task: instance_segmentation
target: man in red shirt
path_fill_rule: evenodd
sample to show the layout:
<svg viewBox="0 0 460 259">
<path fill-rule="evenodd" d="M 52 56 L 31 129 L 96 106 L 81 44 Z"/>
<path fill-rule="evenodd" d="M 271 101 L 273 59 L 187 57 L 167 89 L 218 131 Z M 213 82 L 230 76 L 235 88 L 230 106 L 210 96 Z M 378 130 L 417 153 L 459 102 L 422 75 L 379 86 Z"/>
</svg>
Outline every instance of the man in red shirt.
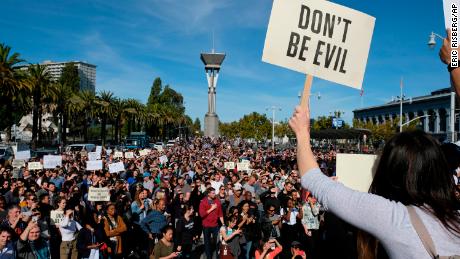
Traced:
<svg viewBox="0 0 460 259">
<path fill-rule="evenodd" d="M 206 255 L 208 259 L 212 259 L 212 256 L 215 250 L 215 246 L 217 242 L 217 237 L 219 229 L 218 220 L 220 220 L 221 224 L 224 225 L 224 221 L 222 209 L 220 201 L 216 197 L 215 189 L 210 186 L 207 190 L 207 197 L 203 198 L 200 203 L 199 209 L 199 213 L 202 219 L 204 239 L 205 251 Z"/>
</svg>

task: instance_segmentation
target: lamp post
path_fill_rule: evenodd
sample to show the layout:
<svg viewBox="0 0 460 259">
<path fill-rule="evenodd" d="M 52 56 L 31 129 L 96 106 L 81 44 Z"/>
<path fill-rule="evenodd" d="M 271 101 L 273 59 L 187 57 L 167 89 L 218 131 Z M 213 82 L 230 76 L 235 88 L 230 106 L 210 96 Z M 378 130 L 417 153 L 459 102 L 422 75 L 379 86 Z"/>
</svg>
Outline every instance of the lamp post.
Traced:
<svg viewBox="0 0 460 259">
<path fill-rule="evenodd" d="M 455 93 L 456 92 L 452 91 L 452 87 L 451 85 L 450 100 L 450 134 L 451 142 L 455 142 Z M 442 40 L 446 39 L 445 38 L 436 33 L 432 32 L 430 33 L 428 43 L 427 43 L 430 49 L 434 49 L 434 48 L 436 44 L 436 37 L 437 37 Z"/>
<path fill-rule="evenodd" d="M 271 110 L 272 112 L 272 150 L 274 150 L 274 135 L 275 119 L 275 114 L 276 110 L 281 111 L 281 107 L 275 106 L 270 106 L 272 107 L 268 107 L 267 106 L 266 111 Z"/>
</svg>

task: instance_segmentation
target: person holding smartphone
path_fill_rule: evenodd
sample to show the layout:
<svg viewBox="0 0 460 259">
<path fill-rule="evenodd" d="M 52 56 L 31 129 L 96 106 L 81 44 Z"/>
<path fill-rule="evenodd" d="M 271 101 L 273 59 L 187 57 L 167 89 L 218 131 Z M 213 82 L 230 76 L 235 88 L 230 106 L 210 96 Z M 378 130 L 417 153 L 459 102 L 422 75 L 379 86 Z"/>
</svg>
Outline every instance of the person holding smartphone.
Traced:
<svg viewBox="0 0 460 259">
<path fill-rule="evenodd" d="M 283 248 L 280 244 L 276 239 L 269 239 L 269 240 L 265 242 L 261 240 L 260 243 L 259 247 L 255 252 L 255 259 L 273 259 L 277 256 L 282 252 Z"/>
<path fill-rule="evenodd" d="M 60 247 L 60 258 L 66 258 L 77 259 L 78 253 L 76 243 L 77 245 L 76 235 L 82 227 L 78 222 L 74 220 L 74 211 L 71 209 L 67 209 L 65 212 L 64 218 L 59 225 L 59 229 L 61 234 L 62 241 Z"/>
<path fill-rule="evenodd" d="M 96 256 L 100 254 L 99 250 L 104 243 L 103 242 L 104 238 L 102 233 L 94 228 L 92 224 L 87 220 L 83 222 L 84 228 L 83 227 L 78 236 L 77 245 L 78 250 L 79 258 L 85 259 L 92 258 L 100 258 Z"/>
</svg>

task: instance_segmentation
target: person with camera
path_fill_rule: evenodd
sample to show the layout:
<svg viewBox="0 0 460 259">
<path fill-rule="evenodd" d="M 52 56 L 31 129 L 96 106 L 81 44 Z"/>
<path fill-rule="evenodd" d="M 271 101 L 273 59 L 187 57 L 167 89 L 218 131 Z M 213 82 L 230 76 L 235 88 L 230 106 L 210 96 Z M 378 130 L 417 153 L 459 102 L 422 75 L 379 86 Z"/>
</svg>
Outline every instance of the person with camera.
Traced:
<svg viewBox="0 0 460 259">
<path fill-rule="evenodd" d="M 72 259 L 77 259 L 78 255 L 76 242 L 77 244 L 76 234 L 77 236 L 78 232 L 82 227 L 78 222 L 74 220 L 74 211 L 71 209 L 66 209 L 63 219 L 59 225 L 59 229 L 61 236 L 62 241 L 60 245 L 60 258 L 63 259 L 71 258 Z"/>
<path fill-rule="evenodd" d="M 279 254 L 283 251 L 283 247 L 280 244 L 276 239 L 269 239 L 269 240 L 265 242 L 261 239 L 259 247 L 255 252 L 255 259 L 274 259 Z"/>
</svg>

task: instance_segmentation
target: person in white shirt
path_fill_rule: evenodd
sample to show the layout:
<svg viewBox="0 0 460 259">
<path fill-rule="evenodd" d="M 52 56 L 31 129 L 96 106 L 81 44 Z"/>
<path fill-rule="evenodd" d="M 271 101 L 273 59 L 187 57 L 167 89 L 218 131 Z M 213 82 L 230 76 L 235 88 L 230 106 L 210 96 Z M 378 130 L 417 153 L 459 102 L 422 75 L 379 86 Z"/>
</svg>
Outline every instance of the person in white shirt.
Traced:
<svg viewBox="0 0 460 259">
<path fill-rule="evenodd" d="M 61 234 L 62 240 L 60 247 L 60 258 L 66 259 L 69 258 L 73 259 L 77 259 L 78 253 L 76 243 L 76 234 L 82 227 L 78 222 L 73 219 L 73 210 L 69 209 L 65 212 L 64 218 L 59 225 L 59 229 Z"/>
</svg>

